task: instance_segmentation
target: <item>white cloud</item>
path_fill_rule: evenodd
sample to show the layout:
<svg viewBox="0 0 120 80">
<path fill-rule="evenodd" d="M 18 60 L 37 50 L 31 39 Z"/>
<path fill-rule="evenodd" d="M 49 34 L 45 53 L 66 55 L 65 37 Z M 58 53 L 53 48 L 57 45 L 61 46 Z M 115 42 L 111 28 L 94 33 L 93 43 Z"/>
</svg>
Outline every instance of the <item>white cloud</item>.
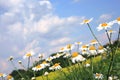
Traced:
<svg viewBox="0 0 120 80">
<path fill-rule="evenodd" d="M 98 22 L 105 22 L 111 19 L 112 18 L 112 14 L 102 14 L 99 18 Z"/>
<path fill-rule="evenodd" d="M 50 43 L 51 46 L 61 45 L 69 42 L 70 40 L 70 38 L 66 37 L 65 37 L 58 39 L 54 40 L 53 39 Z"/>
</svg>

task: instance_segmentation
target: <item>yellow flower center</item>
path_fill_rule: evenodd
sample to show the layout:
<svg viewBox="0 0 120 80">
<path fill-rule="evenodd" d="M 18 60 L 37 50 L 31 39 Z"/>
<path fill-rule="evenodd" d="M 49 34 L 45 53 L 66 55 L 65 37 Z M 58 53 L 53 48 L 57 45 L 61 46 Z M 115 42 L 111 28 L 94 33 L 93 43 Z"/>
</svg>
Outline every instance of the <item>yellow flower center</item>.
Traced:
<svg viewBox="0 0 120 80">
<path fill-rule="evenodd" d="M 118 16 L 117 21 L 120 21 L 120 17 L 119 18 Z"/>
<path fill-rule="evenodd" d="M 71 49 L 71 44 L 68 44 L 67 47 L 67 49 Z"/>
<path fill-rule="evenodd" d="M 86 19 L 85 21 L 84 19 L 84 23 L 88 23 L 90 21 Z"/>
<path fill-rule="evenodd" d="M 96 77 L 100 77 L 101 74 L 96 73 Z"/>
<path fill-rule="evenodd" d="M 64 50 L 64 48 L 59 49 L 62 50 Z"/>
<path fill-rule="evenodd" d="M 109 24 L 105 23 L 102 23 L 101 26 L 103 27 L 105 27 Z"/>
<path fill-rule="evenodd" d="M 39 65 L 37 65 L 36 68 L 41 68 L 41 66 Z"/>
<path fill-rule="evenodd" d="M 76 57 L 80 54 L 77 52 L 73 52 L 72 55 L 72 57 Z"/>
<path fill-rule="evenodd" d="M 28 57 L 32 56 L 31 53 L 27 53 L 26 56 Z"/>
<path fill-rule="evenodd" d="M 90 46 L 89 49 L 90 50 L 96 50 L 94 46 Z"/>
<path fill-rule="evenodd" d="M 44 61 L 43 60 L 42 64 L 46 64 L 48 62 Z"/>
<path fill-rule="evenodd" d="M 0 73 L 0 77 L 4 76 L 3 75 L 3 73 Z"/>
<path fill-rule="evenodd" d="M 91 43 L 98 42 L 96 40 L 92 40 Z"/>
<path fill-rule="evenodd" d="M 99 46 L 98 49 L 101 50 L 103 49 L 103 46 Z"/>
<path fill-rule="evenodd" d="M 85 45 L 83 45 L 82 48 L 87 48 L 87 46 Z"/>
<path fill-rule="evenodd" d="M 7 78 L 7 80 L 12 79 L 12 76 L 8 75 Z"/>
<path fill-rule="evenodd" d="M 109 30 L 110 33 L 114 32 L 112 31 L 114 30 Z"/>
<path fill-rule="evenodd" d="M 60 63 L 55 63 L 54 66 L 55 67 L 59 66 Z"/>
</svg>

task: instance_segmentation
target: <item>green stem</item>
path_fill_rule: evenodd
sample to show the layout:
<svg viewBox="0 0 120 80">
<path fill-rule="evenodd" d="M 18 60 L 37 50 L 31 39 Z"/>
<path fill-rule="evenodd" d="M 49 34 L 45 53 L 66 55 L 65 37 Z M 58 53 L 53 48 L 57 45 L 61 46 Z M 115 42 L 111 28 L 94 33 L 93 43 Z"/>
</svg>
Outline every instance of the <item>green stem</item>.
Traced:
<svg viewBox="0 0 120 80">
<path fill-rule="evenodd" d="M 108 80 L 110 73 L 111 72 L 114 60 L 114 53 L 112 45 L 110 36 L 109 35 L 107 30 L 105 30 L 109 41 L 110 45 L 111 52 L 112 54 L 109 66 L 107 74 L 107 80 Z"/>
<path fill-rule="evenodd" d="M 22 79 L 23 77 L 22 75 L 15 66 L 12 60 L 11 63 L 15 69 L 21 77 Z"/>
<path fill-rule="evenodd" d="M 101 44 L 95 35 L 90 26 L 89 23 L 87 23 L 88 27 L 90 30 L 93 36 L 99 44 L 101 47 L 102 45 Z"/>
<path fill-rule="evenodd" d="M 28 57 L 28 68 L 26 69 L 29 69 L 30 61 L 30 57 Z"/>
</svg>

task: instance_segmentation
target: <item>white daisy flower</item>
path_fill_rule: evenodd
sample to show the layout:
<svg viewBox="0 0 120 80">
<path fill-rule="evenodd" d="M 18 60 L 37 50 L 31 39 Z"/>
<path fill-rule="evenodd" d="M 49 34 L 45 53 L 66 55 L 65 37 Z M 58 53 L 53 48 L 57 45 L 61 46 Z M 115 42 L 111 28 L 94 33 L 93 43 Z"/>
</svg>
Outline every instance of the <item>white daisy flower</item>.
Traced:
<svg viewBox="0 0 120 80">
<path fill-rule="evenodd" d="M 106 30 L 109 28 L 111 28 L 111 24 L 109 23 L 103 23 L 101 24 L 97 27 L 98 31 L 105 29 Z"/>
<path fill-rule="evenodd" d="M 93 19 L 93 18 L 88 19 L 90 20 L 86 19 L 82 21 L 84 22 L 80 23 L 81 25 L 90 23 Z"/>
<path fill-rule="evenodd" d="M 53 66 L 49 67 L 49 70 L 58 70 L 62 68 L 60 65 L 60 63 L 55 63 Z"/>
<path fill-rule="evenodd" d="M 103 79 L 103 74 L 97 73 L 95 74 L 94 75 L 95 79 Z"/>
<path fill-rule="evenodd" d="M 43 69 L 44 67 L 45 66 L 38 65 L 32 68 L 33 71 L 39 71 Z"/>
<path fill-rule="evenodd" d="M 89 51 L 91 55 L 97 55 L 97 52 L 95 46 L 90 46 L 89 49 Z"/>
<path fill-rule="evenodd" d="M 7 80 L 14 80 L 14 78 L 10 75 L 8 75 L 7 78 Z"/>
<path fill-rule="evenodd" d="M 72 54 L 72 58 L 71 59 L 73 63 L 83 61 L 87 60 L 81 55 L 77 52 L 73 52 Z"/>
<path fill-rule="evenodd" d="M 35 54 L 33 51 L 30 51 L 26 53 L 23 57 L 25 59 L 31 57 Z"/>
<path fill-rule="evenodd" d="M 49 74 L 47 71 L 44 73 L 45 76 Z"/>
<path fill-rule="evenodd" d="M 6 77 L 7 75 L 3 73 L 0 73 L 0 77 Z"/>
</svg>

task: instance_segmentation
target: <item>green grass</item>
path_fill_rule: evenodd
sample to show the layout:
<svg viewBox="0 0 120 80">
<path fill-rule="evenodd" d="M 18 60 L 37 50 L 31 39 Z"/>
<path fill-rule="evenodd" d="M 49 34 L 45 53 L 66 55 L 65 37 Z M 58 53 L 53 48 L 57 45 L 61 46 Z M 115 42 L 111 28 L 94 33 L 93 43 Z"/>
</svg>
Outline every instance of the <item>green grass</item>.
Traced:
<svg viewBox="0 0 120 80">
<path fill-rule="evenodd" d="M 36 80 L 94 80 L 93 78 L 93 74 L 98 73 L 96 72 L 101 73 L 104 75 L 104 79 L 102 80 L 106 80 L 107 70 L 108 70 L 109 60 L 110 62 L 109 56 L 106 56 L 106 59 L 102 59 L 101 61 L 101 57 L 100 55 L 96 57 L 93 57 L 93 73 L 91 73 L 91 67 L 87 68 L 83 67 L 83 66 L 85 62 L 75 64 L 71 66 L 60 69 L 62 70 L 53 71 L 55 72 L 50 72 L 48 76 L 43 76 L 45 75 L 37 77 Z M 117 75 L 119 78 L 120 76 L 119 77 L 120 73 L 120 66 L 119 68 L 120 64 L 120 50 L 118 51 L 117 52 L 117 53 L 115 57 L 113 69 L 112 73 L 113 75 Z M 91 59 L 89 59 L 85 61 L 88 63 L 90 63 L 90 61 Z M 92 78 L 87 77 L 89 76 Z"/>
</svg>

